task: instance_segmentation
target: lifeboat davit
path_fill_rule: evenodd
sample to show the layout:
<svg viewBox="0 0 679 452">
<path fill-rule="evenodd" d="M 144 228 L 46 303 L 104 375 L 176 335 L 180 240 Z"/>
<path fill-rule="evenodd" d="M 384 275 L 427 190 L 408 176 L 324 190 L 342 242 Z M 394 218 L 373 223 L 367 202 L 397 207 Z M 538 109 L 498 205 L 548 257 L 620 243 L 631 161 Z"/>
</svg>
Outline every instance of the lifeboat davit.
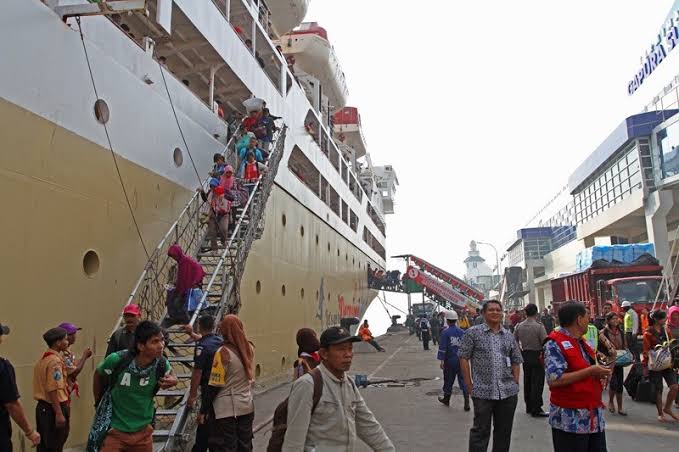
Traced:
<svg viewBox="0 0 679 452">
<path fill-rule="evenodd" d="M 277 35 L 279 36 L 289 32 L 302 23 L 306 14 L 310 0 L 267 0 L 266 4 L 271 14 L 271 22 Z"/>
<path fill-rule="evenodd" d="M 363 157 L 366 153 L 366 143 L 362 128 L 360 115 L 356 107 L 345 107 L 334 113 L 334 131 L 336 139 L 354 149 L 357 158 Z"/>
<path fill-rule="evenodd" d="M 345 77 L 333 48 L 328 39 L 326 30 L 314 22 L 302 24 L 299 29 L 291 32 L 281 37 L 280 42 L 286 56 L 292 55 L 295 60 L 295 66 L 319 80 L 333 108 L 343 108 L 346 104 L 348 93 Z"/>
</svg>

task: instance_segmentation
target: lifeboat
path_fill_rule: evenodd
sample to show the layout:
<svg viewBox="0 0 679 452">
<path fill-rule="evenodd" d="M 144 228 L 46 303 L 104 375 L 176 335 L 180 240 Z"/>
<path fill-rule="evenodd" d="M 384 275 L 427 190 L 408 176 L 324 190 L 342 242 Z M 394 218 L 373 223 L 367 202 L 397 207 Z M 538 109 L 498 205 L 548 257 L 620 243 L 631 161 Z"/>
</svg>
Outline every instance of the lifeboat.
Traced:
<svg viewBox="0 0 679 452">
<path fill-rule="evenodd" d="M 285 55 L 294 57 L 295 67 L 318 79 L 333 108 L 343 108 L 346 104 L 348 93 L 345 77 L 333 48 L 328 39 L 327 31 L 314 22 L 302 24 L 299 29 L 291 32 L 281 37 L 280 42 Z"/>
<path fill-rule="evenodd" d="M 302 23 L 307 11 L 310 0 L 267 0 L 266 4 L 271 14 L 271 22 L 277 35 L 279 36 L 287 33 Z"/>
<path fill-rule="evenodd" d="M 367 148 L 365 139 L 362 128 L 360 116 L 356 107 L 345 107 L 334 113 L 334 132 L 336 140 L 349 146 L 356 152 L 356 158 L 360 158 L 364 156 Z"/>
</svg>

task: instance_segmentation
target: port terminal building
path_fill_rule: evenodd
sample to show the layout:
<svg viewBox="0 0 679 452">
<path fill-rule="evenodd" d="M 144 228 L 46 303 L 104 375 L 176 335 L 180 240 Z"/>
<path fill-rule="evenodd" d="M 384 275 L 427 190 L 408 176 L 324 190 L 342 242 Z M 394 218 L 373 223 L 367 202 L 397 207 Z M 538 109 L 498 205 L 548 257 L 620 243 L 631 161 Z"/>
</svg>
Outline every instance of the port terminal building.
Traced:
<svg viewBox="0 0 679 452">
<path fill-rule="evenodd" d="M 503 268 L 521 268 L 518 295 L 505 294 L 516 307 L 531 302 L 542 308 L 548 306 L 552 301 L 551 280 L 562 275 L 575 272 L 577 254 L 591 246 L 636 243 L 654 243 L 656 257 L 665 268 L 666 276 L 671 278 L 671 268 L 675 261 L 679 249 L 672 250 L 673 242 L 679 234 L 679 111 L 676 100 L 672 108 L 642 112 L 624 119 L 607 137 L 571 174 L 567 183 L 525 227 L 517 230 L 513 240 L 507 245 L 503 258 Z M 675 92 L 675 100 L 679 98 L 679 93 Z"/>
</svg>

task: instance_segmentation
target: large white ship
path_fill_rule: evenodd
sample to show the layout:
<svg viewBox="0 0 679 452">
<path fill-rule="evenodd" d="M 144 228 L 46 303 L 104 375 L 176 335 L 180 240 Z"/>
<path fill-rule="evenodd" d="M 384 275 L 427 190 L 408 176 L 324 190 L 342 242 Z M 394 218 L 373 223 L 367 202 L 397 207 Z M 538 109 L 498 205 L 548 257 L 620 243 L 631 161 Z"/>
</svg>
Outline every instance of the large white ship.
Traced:
<svg viewBox="0 0 679 452">
<path fill-rule="evenodd" d="M 86 345 L 94 346 L 96 362 L 101 360 L 109 333 L 154 248 L 164 237 L 212 167 L 213 154 L 225 151 L 228 124 L 217 114 L 217 99 L 226 116 L 243 109 L 243 100 L 253 97 L 265 100 L 268 108 L 287 128 L 280 164 L 266 205 L 264 229 L 251 248 L 240 287 L 241 317 L 256 348 L 256 375 L 261 382 L 287 371 L 296 355 L 295 330 L 308 325 L 319 330 L 346 317 L 360 317 L 378 292 L 367 288 L 366 268 L 385 267 L 385 213 L 393 213 L 396 176 L 392 166 L 372 167 L 357 109 L 346 106 L 348 92 L 343 73 L 325 31 L 316 24 L 302 24 L 309 0 L 202 0 L 112 0 L 99 2 L 80 0 L 4 0 L 0 17 L 2 68 L 0 72 L 0 194 L 3 212 L 0 216 L 3 294 L 0 321 L 13 327 L 1 353 L 13 361 L 24 401 L 31 399 L 32 368 L 43 348 L 41 332 L 66 320 L 83 328 L 74 349 L 79 354 Z M 91 365 L 80 378 L 86 388 L 74 403 L 70 444 L 83 444 L 92 414 L 90 389 Z"/>
</svg>

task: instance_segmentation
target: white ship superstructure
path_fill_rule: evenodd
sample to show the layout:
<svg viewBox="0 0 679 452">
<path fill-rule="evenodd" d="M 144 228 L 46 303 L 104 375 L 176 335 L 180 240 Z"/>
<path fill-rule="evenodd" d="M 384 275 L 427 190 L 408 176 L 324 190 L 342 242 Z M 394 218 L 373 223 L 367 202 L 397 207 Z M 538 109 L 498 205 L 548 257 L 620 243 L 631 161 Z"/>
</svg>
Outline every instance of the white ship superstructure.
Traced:
<svg viewBox="0 0 679 452">
<path fill-rule="evenodd" d="M 319 329 L 352 315 L 360 317 L 377 293 L 367 288 L 366 269 L 385 266 L 385 212 L 392 212 L 396 179 L 392 168 L 373 169 L 364 142 L 338 141 L 332 115 L 346 102 L 347 91 L 340 65 L 328 55 L 328 65 L 315 66 L 302 49 L 294 55 L 304 70 L 286 60 L 285 40 L 275 40 L 301 22 L 309 1 L 286 0 L 263 2 L 244 0 L 184 0 L 108 1 L 111 8 L 133 5 L 131 12 L 75 16 L 103 9 L 85 1 L 4 0 L 0 52 L 4 56 L 0 79 L 0 134 L 4 148 L 0 155 L 0 190 L 3 204 L 2 233 L 4 299 L 1 320 L 14 326 L 12 340 L 2 351 L 14 360 L 22 392 L 29 394 L 32 365 L 43 346 L 38 333 L 67 319 L 83 327 L 79 345 L 94 345 L 99 360 L 112 324 L 152 251 L 211 168 L 213 154 L 223 150 L 227 139 L 227 123 L 216 114 L 217 101 L 227 117 L 243 109 L 242 102 L 252 96 L 266 100 L 267 107 L 288 127 L 283 157 L 267 207 L 264 232 L 251 251 L 240 291 L 243 304 L 241 315 L 250 338 L 256 343 L 257 376 L 262 379 L 287 371 L 296 354 L 294 332 L 305 325 Z M 75 405 L 71 444 L 81 444 L 89 424 L 91 403 L 88 390 Z M 283 53 L 278 52 L 275 42 L 282 43 Z"/>
</svg>

